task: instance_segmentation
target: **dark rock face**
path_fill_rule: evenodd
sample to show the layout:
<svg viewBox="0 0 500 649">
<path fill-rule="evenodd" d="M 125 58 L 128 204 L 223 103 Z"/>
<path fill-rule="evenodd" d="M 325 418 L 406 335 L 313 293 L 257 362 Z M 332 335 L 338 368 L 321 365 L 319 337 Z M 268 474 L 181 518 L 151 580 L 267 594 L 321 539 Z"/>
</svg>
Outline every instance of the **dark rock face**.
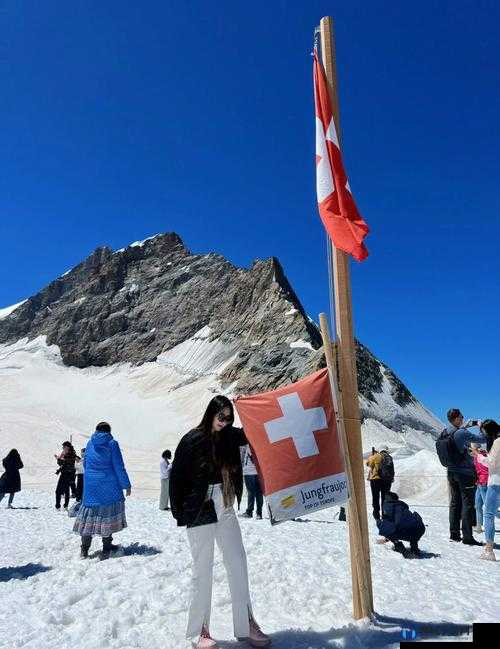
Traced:
<svg viewBox="0 0 500 649">
<path fill-rule="evenodd" d="M 210 329 L 210 340 L 219 340 L 228 351 L 228 363 L 220 377 L 223 386 L 231 385 L 236 393 L 253 393 L 272 389 L 295 380 L 325 365 L 318 328 L 306 315 L 276 258 L 255 261 L 250 269 L 236 268 L 219 254 L 193 255 L 186 248 L 178 235 L 169 232 L 116 252 L 107 247 L 97 248 L 86 260 L 33 296 L 0 322 L 0 343 L 10 343 L 25 337 L 47 336 L 47 342 L 59 346 L 64 364 L 79 367 L 104 366 L 122 362 L 137 364 L 153 361 L 162 353 L 189 339 L 207 325 Z M 389 380 L 394 401 L 401 407 L 416 400 L 391 370 L 377 361 L 364 345 L 357 343 L 358 380 L 360 393 L 369 401 L 374 401 L 374 394 L 381 392 L 384 375 Z"/>
<path fill-rule="evenodd" d="M 59 345 L 64 364 L 83 368 L 91 365 L 102 366 L 122 362 L 142 363 L 155 360 L 159 354 L 188 339 L 207 324 L 211 328 L 211 339 L 218 338 L 229 347 L 238 346 L 239 358 L 238 368 L 245 374 L 241 364 L 268 372 L 269 380 L 279 384 L 279 377 L 285 378 L 288 368 L 300 373 L 312 354 L 307 349 L 290 349 L 290 343 L 301 339 L 317 350 L 322 343 L 317 328 L 307 318 L 277 259 L 256 261 L 249 270 L 237 268 L 218 254 L 191 255 L 175 233 L 156 236 L 142 244 L 115 253 L 107 247 L 99 248 L 82 263 L 29 299 L 0 323 L 0 344 L 46 334 L 48 343 Z M 235 371 L 228 367 L 226 379 L 231 381 Z M 243 383 L 249 387 L 248 379 Z"/>
</svg>

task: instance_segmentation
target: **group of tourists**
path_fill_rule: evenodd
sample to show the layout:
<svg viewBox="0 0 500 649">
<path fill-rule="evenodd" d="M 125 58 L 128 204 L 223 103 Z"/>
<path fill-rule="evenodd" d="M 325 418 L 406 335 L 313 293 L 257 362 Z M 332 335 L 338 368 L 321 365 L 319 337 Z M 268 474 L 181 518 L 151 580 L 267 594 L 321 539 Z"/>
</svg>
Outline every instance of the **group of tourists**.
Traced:
<svg viewBox="0 0 500 649">
<path fill-rule="evenodd" d="M 466 421 L 458 408 L 448 410 L 447 417 L 449 424 L 437 440 L 436 447 L 440 462 L 446 467 L 450 497 L 449 510 L 450 541 L 459 542 L 471 546 L 483 546 L 482 542 L 476 540 L 473 536 L 473 530 L 480 534 L 483 530 L 482 525 L 484 521 L 485 544 L 481 559 L 495 561 L 494 547 L 495 519 L 500 502 L 500 427 L 493 419 Z M 486 451 L 481 450 L 482 445 L 486 445 Z M 480 429 L 474 432 L 473 428 Z"/>
<path fill-rule="evenodd" d="M 495 521 L 500 503 L 500 426 L 493 420 L 465 420 L 459 409 L 453 408 L 446 413 L 449 424 L 436 441 L 436 448 L 439 459 L 446 468 L 449 494 L 449 519 L 450 541 L 463 543 L 468 546 L 484 546 L 484 550 L 479 559 L 495 561 L 494 545 Z M 391 490 L 395 476 L 393 462 L 386 445 L 378 452 L 374 447 L 366 462 L 369 469 L 368 478 L 371 489 L 373 514 L 381 537 L 376 543 L 394 542 L 394 550 L 409 558 L 421 556 L 418 543 L 425 532 L 425 526 L 418 512 L 411 512 L 407 504 L 399 499 L 398 495 Z M 485 543 L 474 539 L 473 532 L 484 533 Z M 411 547 L 407 549 L 401 541 L 408 541 Z"/>
<path fill-rule="evenodd" d="M 221 551 L 231 594 L 234 635 L 255 647 L 267 647 L 271 641 L 257 623 L 252 611 L 246 554 L 234 504 L 240 505 L 245 481 L 248 494 L 247 508 L 241 517 L 252 518 L 255 506 L 257 520 L 262 518 L 263 497 L 254 457 L 243 429 L 234 427 L 233 403 L 225 396 L 216 396 L 210 402 L 199 424 L 181 438 L 173 460 L 171 450 L 164 450 L 160 463 L 160 510 L 170 510 L 179 527 L 187 527 L 187 537 L 192 558 L 192 580 L 187 629 L 187 635 L 196 649 L 213 649 L 217 646 L 210 633 L 211 605 L 215 542 Z M 470 545 L 483 545 L 472 538 L 473 527 L 478 533 L 484 521 L 486 544 L 482 558 L 494 560 L 494 521 L 499 502 L 500 486 L 500 427 L 492 420 L 465 423 L 460 411 L 453 409 L 448 412 L 449 425 L 436 442 L 438 454 L 447 471 L 450 494 L 450 539 Z M 87 559 L 94 535 L 102 538 L 101 559 L 107 559 L 118 546 L 113 545 L 113 535 L 126 527 L 125 496 L 131 495 L 131 486 L 118 442 L 114 439 L 108 422 L 100 422 L 79 457 L 70 442 L 65 442 L 61 453 L 56 456 L 59 477 L 56 492 L 56 508 L 60 509 L 62 496 L 67 509 L 73 487 L 76 502 L 69 512 L 75 518 L 73 529 L 81 538 L 80 557 Z M 393 542 L 395 550 L 407 557 L 420 556 L 419 541 L 426 529 L 419 514 L 415 512 L 391 490 L 395 477 L 393 460 L 386 446 L 378 451 L 374 448 L 367 460 L 374 518 L 381 536 L 379 543 Z M 0 478 L 0 502 L 8 492 L 10 508 L 15 493 L 20 490 L 20 470 L 23 466 L 19 453 L 13 448 L 3 461 L 5 472 Z M 476 521 L 472 519 L 475 505 L 477 509 Z M 479 433 L 469 430 L 475 426 L 479 426 Z M 407 549 L 401 541 L 410 542 Z"/>
</svg>

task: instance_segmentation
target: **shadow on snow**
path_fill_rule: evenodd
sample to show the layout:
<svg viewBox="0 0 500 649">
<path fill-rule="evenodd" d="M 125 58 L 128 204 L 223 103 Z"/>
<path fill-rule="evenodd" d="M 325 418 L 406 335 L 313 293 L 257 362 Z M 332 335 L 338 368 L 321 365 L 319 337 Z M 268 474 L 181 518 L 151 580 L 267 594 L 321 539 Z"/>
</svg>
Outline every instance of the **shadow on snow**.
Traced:
<svg viewBox="0 0 500 649">
<path fill-rule="evenodd" d="M 32 563 L 21 566 L 17 566 L 0 568 L 0 582 L 6 582 L 15 579 L 20 580 L 24 580 L 41 573 L 46 572 L 52 569 L 51 567 L 45 566 L 39 563 L 36 564 Z"/>
</svg>

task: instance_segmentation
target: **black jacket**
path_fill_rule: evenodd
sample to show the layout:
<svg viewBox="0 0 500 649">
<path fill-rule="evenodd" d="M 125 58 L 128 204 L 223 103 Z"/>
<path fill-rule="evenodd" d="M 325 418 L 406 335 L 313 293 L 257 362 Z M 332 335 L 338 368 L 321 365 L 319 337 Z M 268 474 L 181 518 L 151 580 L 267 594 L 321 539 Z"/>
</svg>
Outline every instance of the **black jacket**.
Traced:
<svg viewBox="0 0 500 649">
<path fill-rule="evenodd" d="M 0 477 L 0 492 L 5 493 L 15 493 L 21 491 L 21 482 L 19 470 L 23 468 L 23 464 L 21 460 L 16 457 L 5 457 L 2 462 L 6 472 Z"/>
<path fill-rule="evenodd" d="M 68 454 L 57 459 L 57 463 L 59 466 L 57 473 L 62 475 L 70 480 L 74 478 L 76 473 L 75 464 L 76 459 L 76 455 L 72 454 Z"/>
<path fill-rule="evenodd" d="M 425 533 L 425 527 L 421 518 L 417 512 L 410 512 L 408 505 L 404 501 L 393 499 L 388 495 L 385 499 L 383 509 L 383 519 L 376 522 L 380 534 L 387 538 L 395 538 L 409 541 L 420 538 Z"/>
<path fill-rule="evenodd" d="M 204 505 L 210 484 L 221 482 L 213 462 L 213 443 L 223 445 L 235 469 L 233 476 L 233 485 L 239 507 L 243 489 L 243 481 L 239 447 L 248 444 L 243 429 L 227 426 L 221 431 L 217 442 L 209 435 L 198 429 L 193 429 L 183 436 L 175 452 L 170 478 L 169 490 L 172 513 L 179 526 L 193 527 L 217 522 L 217 517 L 213 508 Z"/>
</svg>

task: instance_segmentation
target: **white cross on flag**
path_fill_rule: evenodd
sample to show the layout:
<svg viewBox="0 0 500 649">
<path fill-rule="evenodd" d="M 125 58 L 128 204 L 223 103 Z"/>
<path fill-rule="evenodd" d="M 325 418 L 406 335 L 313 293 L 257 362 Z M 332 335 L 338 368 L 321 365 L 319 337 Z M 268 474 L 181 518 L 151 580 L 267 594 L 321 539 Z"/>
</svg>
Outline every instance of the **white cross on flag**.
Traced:
<svg viewBox="0 0 500 649">
<path fill-rule="evenodd" d="M 332 111 L 330 98 L 323 68 L 319 62 L 316 49 L 314 53 L 314 83 L 316 122 L 316 166 L 318 207 L 323 224 L 335 247 L 351 255 L 358 261 L 364 260 L 368 255 L 368 251 L 363 241 L 370 229 L 359 213 L 353 198 L 342 160 L 338 137 Z"/>
<path fill-rule="evenodd" d="M 301 514 L 344 503 L 347 499 L 347 483 L 342 452 L 339 443 L 328 375 L 328 371 L 324 369 L 309 376 L 298 382 L 273 391 L 249 397 L 240 397 L 234 402 L 252 450 L 273 523 L 293 518 Z"/>
</svg>

